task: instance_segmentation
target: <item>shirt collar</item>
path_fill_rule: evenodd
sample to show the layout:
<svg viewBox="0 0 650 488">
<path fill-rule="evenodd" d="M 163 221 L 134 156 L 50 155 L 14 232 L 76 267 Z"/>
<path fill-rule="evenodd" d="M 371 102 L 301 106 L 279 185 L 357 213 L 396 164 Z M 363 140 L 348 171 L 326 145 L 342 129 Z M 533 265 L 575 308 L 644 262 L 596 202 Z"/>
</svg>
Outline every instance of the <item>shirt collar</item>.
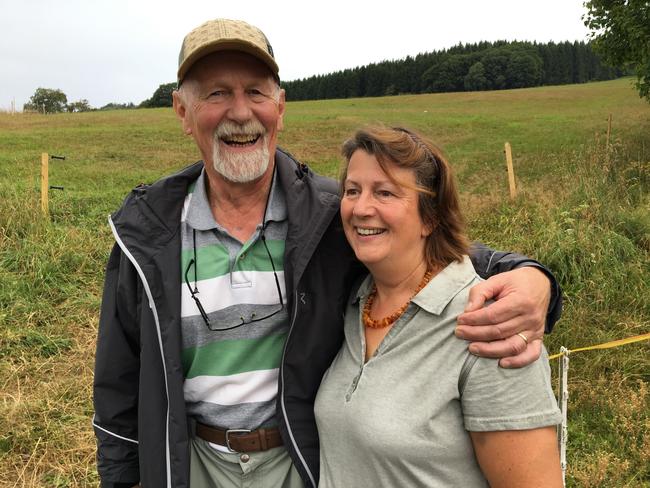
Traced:
<svg viewBox="0 0 650 488">
<path fill-rule="evenodd" d="M 440 315 L 453 298 L 470 283 L 476 278 L 476 273 L 472 263 L 468 256 L 464 256 L 462 262 L 455 261 L 447 266 L 435 276 L 431 280 L 411 301 L 428 312 L 436 315 Z M 373 284 L 372 278 L 369 274 L 360 286 L 356 294 L 356 301 L 368 295 Z"/>
<path fill-rule="evenodd" d="M 197 230 L 205 231 L 219 227 L 212 213 L 207 195 L 206 184 L 206 173 L 204 167 L 195 183 L 193 192 L 189 203 L 186 217 L 186 221 L 188 225 Z M 279 222 L 287 219 L 287 211 L 286 198 L 283 190 L 278 183 L 278 178 L 274 176 L 266 214 L 266 222 L 273 221 Z"/>
<path fill-rule="evenodd" d="M 439 273 L 414 297 L 412 301 L 425 310 L 436 315 L 440 315 L 453 298 L 470 283 L 476 278 L 476 274 L 469 256 L 464 256 L 462 262 L 455 261 L 451 263 Z"/>
</svg>

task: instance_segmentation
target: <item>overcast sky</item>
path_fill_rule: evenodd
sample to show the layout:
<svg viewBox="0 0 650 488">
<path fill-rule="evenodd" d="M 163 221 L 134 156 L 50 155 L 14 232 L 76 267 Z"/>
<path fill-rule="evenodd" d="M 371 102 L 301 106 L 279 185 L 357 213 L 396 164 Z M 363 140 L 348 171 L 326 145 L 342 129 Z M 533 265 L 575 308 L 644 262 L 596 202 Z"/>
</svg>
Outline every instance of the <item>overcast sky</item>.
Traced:
<svg viewBox="0 0 650 488">
<path fill-rule="evenodd" d="M 241 19 L 256 25 L 265 32 L 275 51 L 282 79 L 291 80 L 390 59 L 398 59 L 463 43 L 497 39 L 541 41 L 586 40 L 588 32 L 580 19 L 584 12 L 583 0 L 422 0 L 363 1 L 347 0 L 310 1 L 202 0 L 0 0 L 0 109 L 9 109 L 13 98 L 19 110 L 38 87 L 62 89 L 70 102 L 86 98 L 94 108 L 112 102 L 137 104 L 149 97 L 160 84 L 175 81 L 178 52 L 184 35 L 205 20 L 218 17 Z"/>
</svg>

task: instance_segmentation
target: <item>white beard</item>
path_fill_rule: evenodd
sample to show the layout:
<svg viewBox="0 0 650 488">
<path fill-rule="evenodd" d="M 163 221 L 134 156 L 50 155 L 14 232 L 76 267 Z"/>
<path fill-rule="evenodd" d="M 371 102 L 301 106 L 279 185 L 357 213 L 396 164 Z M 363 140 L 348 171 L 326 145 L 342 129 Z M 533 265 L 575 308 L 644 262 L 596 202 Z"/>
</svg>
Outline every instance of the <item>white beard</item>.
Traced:
<svg viewBox="0 0 650 488">
<path fill-rule="evenodd" d="M 237 183 L 247 183 L 257 179 L 265 173 L 269 164 L 268 134 L 260 122 L 256 120 L 252 120 L 242 125 L 227 121 L 222 122 L 215 130 L 213 138 L 213 166 L 216 171 L 227 180 Z M 262 140 L 261 147 L 252 152 L 240 153 L 229 151 L 220 144 L 220 138 L 234 133 L 250 135 L 261 134 Z"/>
</svg>

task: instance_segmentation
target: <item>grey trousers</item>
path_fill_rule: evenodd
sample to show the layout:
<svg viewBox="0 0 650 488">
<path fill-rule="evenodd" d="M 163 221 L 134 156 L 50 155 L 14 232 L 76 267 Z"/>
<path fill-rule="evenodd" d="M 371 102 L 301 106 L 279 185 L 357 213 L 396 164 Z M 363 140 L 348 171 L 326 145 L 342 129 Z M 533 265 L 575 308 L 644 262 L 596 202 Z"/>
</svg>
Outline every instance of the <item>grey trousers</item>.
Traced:
<svg viewBox="0 0 650 488">
<path fill-rule="evenodd" d="M 190 488 L 304 488 L 304 484 L 284 447 L 277 447 L 266 451 L 241 454 L 220 452 L 212 448 L 209 443 L 198 437 L 192 437 L 191 442 Z"/>
</svg>

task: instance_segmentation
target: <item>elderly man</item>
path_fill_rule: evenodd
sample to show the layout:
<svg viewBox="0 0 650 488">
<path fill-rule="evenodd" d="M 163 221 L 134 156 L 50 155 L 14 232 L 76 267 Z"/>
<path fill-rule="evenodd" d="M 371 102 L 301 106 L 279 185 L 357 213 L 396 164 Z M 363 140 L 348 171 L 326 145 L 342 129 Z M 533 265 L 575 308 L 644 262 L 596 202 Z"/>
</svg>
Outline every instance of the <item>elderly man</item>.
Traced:
<svg viewBox="0 0 650 488">
<path fill-rule="evenodd" d="M 318 479 L 318 438 L 313 415 L 313 402 L 321 378 L 342 343 L 342 311 L 354 280 L 363 272 L 346 242 L 341 227 L 336 182 L 317 175 L 276 146 L 285 110 L 285 95 L 279 84 L 278 70 L 269 41 L 259 29 L 240 21 L 218 19 L 201 25 L 186 36 L 181 49 L 174 106 L 185 133 L 193 138 L 204 159 L 150 186 L 136 187 L 109 221 L 116 240 L 107 268 L 98 339 L 94 388 L 95 417 L 93 422 L 98 442 L 98 470 L 104 487 L 199 487 L 316 486 Z M 520 268 L 491 278 L 473 291 L 471 311 L 461 317 L 458 335 L 473 341 L 473 353 L 516 357 L 503 360 L 516 367 L 536 359 L 542 334 L 559 317 L 559 299 L 555 295 L 548 316 L 549 280 L 539 266 L 527 258 L 477 247 L 473 259 L 482 276 Z M 482 310 L 483 301 L 494 296 L 498 301 Z"/>
</svg>

